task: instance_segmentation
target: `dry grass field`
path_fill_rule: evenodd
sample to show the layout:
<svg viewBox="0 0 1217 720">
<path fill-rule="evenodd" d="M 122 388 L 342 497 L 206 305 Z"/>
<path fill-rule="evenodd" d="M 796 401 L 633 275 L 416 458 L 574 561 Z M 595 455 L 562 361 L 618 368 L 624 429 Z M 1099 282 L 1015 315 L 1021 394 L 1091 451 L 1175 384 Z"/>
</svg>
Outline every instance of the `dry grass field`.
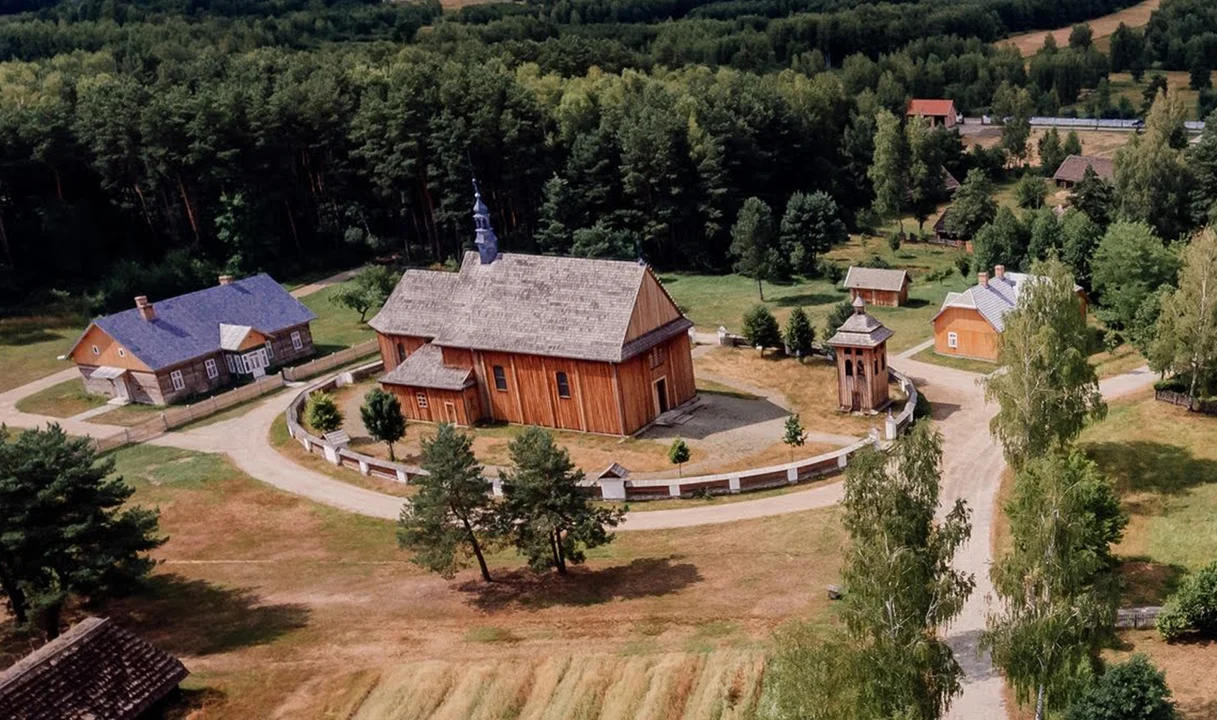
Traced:
<svg viewBox="0 0 1217 720">
<path fill-rule="evenodd" d="M 1145 0 L 1145 1 L 1109 15 L 1089 20 L 1093 33 L 1094 42 L 1099 49 L 1106 52 L 1109 45 L 1109 39 L 1121 22 L 1130 27 L 1141 27 L 1148 23 L 1150 16 L 1161 4 L 1161 0 Z M 1043 45 L 1048 34 L 1053 35 L 1059 47 L 1067 47 L 1071 26 L 1049 31 L 1037 31 L 1016 35 L 1000 42 L 1001 45 L 1014 45 L 1024 57 L 1034 55 Z"/>
<path fill-rule="evenodd" d="M 161 508 L 161 527 L 170 540 L 154 554 L 160 563 L 146 593 L 94 608 L 183 659 L 190 671 L 185 701 L 191 718 L 249 718 L 570 717 L 675 718 L 752 717 L 770 632 L 792 618 L 828 618 L 824 585 L 838 581 L 843 533 L 835 509 L 718 526 L 712 534 L 699 527 L 658 533 L 624 533 L 565 578 L 531 573 L 514 553 L 500 550 L 490 557 L 496 583 L 485 584 L 467 570 L 449 581 L 415 567 L 396 546 L 393 525 L 321 507 L 253 481 L 220 456 L 140 445 L 118 452 L 119 470 L 137 490 L 135 501 Z M 0 667 L 5 667 L 35 643 L 17 635 L 0 610 Z"/>
</svg>

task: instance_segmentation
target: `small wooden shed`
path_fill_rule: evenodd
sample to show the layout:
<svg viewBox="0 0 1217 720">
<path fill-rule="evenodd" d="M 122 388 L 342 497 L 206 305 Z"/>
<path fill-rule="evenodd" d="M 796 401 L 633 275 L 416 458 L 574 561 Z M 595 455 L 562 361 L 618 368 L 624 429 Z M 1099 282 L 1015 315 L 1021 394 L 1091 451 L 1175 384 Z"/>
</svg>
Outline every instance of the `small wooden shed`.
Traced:
<svg viewBox="0 0 1217 720">
<path fill-rule="evenodd" d="M 908 272 L 904 270 L 871 268 L 850 266 L 843 284 L 854 299 L 860 298 L 869 304 L 890 307 L 897 307 L 907 303 L 910 280 Z"/>
</svg>

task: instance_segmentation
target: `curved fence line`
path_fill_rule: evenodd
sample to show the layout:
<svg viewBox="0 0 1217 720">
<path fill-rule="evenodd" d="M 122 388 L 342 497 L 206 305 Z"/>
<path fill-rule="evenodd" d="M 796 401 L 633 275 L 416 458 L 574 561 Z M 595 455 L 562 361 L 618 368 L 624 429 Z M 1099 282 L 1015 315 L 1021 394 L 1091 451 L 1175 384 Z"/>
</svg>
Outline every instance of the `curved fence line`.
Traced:
<svg viewBox="0 0 1217 720">
<path fill-rule="evenodd" d="M 740 471 L 671 479 L 604 478 L 585 481 L 585 489 L 594 493 L 598 488 L 601 499 L 614 501 L 690 497 L 701 494 L 732 494 L 774 488 L 840 472 L 846 467 L 851 456 L 863 449 L 880 443 L 879 433 L 873 429 L 871 434 L 844 448 L 790 463 Z M 421 468 L 376 458 L 351 451 L 344 446 L 310 434 L 300 423 L 299 419 L 312 393 L 334 389 L 377 374 L 383 370 L 383 362 L 378 361 L 314 383 L 298 394 L 287 407 L 286 420 L 289 434 L 309 452 L 321 454 L 332 464 L 356 470 L 363 474 L 403 483 L 426 473 Z M 891 441 L 913 422 L 918 396 L 916 385 L 906 376 L 889 367 L 890 374 L 907 396 L 904 406 L 897 415 L 888 414 L 885 420 L 884 440 Z M 499 478 L 488 478 L 495 496 L 502 496 Z"/>
</svg>

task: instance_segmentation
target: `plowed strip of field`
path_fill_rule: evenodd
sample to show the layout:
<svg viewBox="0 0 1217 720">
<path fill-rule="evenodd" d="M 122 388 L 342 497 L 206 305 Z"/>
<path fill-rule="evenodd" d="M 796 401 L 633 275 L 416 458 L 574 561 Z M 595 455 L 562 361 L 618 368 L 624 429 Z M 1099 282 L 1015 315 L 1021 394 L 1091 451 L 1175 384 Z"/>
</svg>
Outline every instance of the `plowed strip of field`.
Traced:
<svg viewBox="0 0 1217 720">
<path fill-rule="evenodd" d="M 1140 27 L 1147 24 L 1152 13 L 1160 6 L 1161 0 L 1145 0 L 1145 1 L 1112 14 L 1098 18 L 1089 21 L 1094 41 L 1099 48 L 1105 50 L 1109 39 L 1121 22 L 1130 27 Z M 1013 36 L 998 43 L 1002 45 L 1014 45 L 1024 57 L 1034 55 L 1043 45 L 1048 34 L 1052 34 L 1055 38 L 1057 45 L 1063 47 L 1067 45 L 1072 25 L 1050 31 L 1036 31 Z"/>
</svg>

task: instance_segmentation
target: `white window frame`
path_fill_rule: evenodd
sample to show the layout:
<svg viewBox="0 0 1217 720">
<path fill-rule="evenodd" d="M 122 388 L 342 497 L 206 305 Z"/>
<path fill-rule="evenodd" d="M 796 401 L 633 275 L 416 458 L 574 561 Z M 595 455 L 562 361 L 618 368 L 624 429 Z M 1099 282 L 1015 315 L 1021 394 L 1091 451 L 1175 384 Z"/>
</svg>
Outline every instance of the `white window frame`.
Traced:
<svg viewBox="0 0 1217 720">
<path fill-rule="evenodd" d="M 948 347 L 954 349 L 958 348 L 958 336 L 956 332 L 948 332 L 947 337 L 947 343 Z"/>
<path fill-rule="evenodd" d="M 173 388 L 176 391 L 181 391 L 185 389 L 185 384 L 183 374 L 181 370 L 175 370 L 171 372 L 170 377 Z"/>
<path fill-rule="evenodd" d="M 209 358 L 205 360 L 205 368 L 208 379 L 215 379 L 218 377 L 219 373 L 217 365 L 214 359 Z"/>
<path fill-rule="evenodd" d="M 91 346 L 92 354 L 96 356 L 100 354 L 100 350 L 98 346 L 97 345 L 93 345 Z"/>
<path fill-rule="evenodd" d="M 126 356 L 125 351 L 123 348 L 119 348 L 117 352 L 118 356 L 120 357 L 124 357 Z"/>
<path fill-rule="evenodd" d="M 419 391 L 416 395 L 416 403 L 420 409 L 428 409 L 428 402 L 426 394 Z"/>
<path fill-rule="evenodd" d="M 264 343 L 268 360 L 273 359 L 274 357 L 273 345 L 271 340 L 268 340 Z"/>
<path fill-rule="evenodd" d="M 301 335 L 299 331 L 293 331 L 290 337 L 292 345 L 295 350 L 301 350 L 303 346 Z"/>
</svg>

